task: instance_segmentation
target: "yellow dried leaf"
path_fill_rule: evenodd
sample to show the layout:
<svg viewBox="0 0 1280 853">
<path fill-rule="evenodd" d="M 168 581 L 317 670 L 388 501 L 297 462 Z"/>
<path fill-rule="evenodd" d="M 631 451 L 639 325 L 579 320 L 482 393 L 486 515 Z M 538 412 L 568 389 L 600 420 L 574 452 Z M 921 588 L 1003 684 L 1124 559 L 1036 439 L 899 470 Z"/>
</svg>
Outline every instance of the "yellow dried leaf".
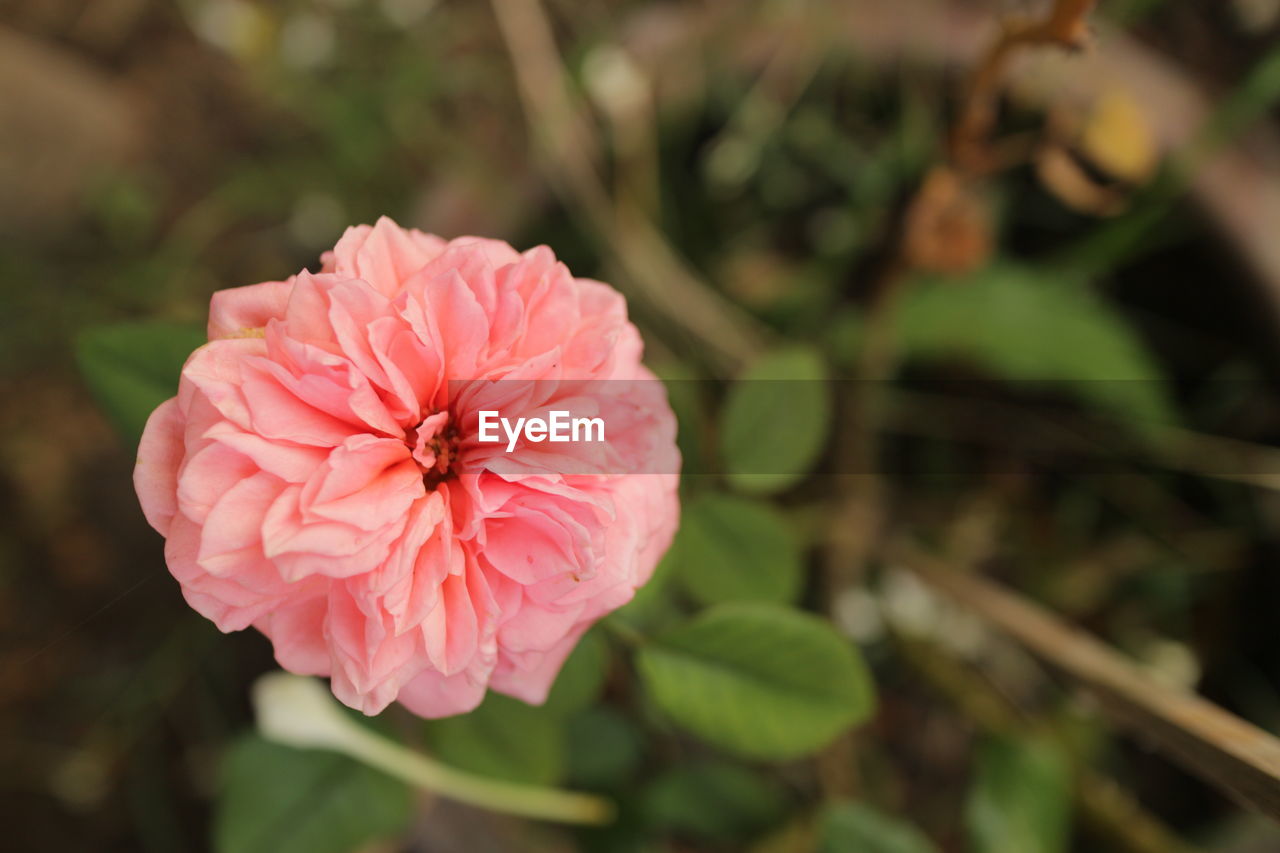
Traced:
<svg viewBox="0 0 1280 853">
<path fill-rule="evenodd" d="M 1113 178 L 1135 185 L 1143 183 L 1154 173 L 1159 159 L 1158 147 L 1150 126 L 1134 98 L 1126 90 L 1112 89 L 1101 96 L 1095 103 L 1081 134 L 1079 143 L 1080 151 L 1088 160 Z"/>
</svg>

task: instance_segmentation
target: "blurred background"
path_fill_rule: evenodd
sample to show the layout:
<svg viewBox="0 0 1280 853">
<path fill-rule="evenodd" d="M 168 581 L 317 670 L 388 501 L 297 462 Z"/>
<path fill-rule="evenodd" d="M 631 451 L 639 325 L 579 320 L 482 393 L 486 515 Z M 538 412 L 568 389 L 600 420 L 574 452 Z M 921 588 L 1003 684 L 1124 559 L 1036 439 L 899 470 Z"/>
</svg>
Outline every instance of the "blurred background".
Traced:
<svg viewBox="0 0 1280 853">
<path fill-rule="evenodd" d="M 678 401 L 686 459 L 715 456 L 721 387 L 768 353 L 803 344 L 827 376 L 881 380 L 879 425 L 830 415 L 819 431 L 828 471 L 848 445 L 877 473 L 875 494 L 847 503 L 820 474 L 750 498 L 722 498 L 712 476 L 685 483 L 698 542 L 680 541 L 661 587 L 628 617 L 640 624 L 718 596 L 679 564 L 733 550 L 733 523 L 779 528 L 759 553 L 794 563 L 793 599 L 832 618 L 868 657 L 880 695 L 877 714 L 856 736 L 857 799 L 915 831 L 876 824 L 897 847 L 827 841 L 824 850 L 905 850 L 979 851 L 1280 851 L 1280 832 L 1105 722 L 1065 684 L 854 540 L 833 553 L 870 569 L 845 586 L 824 575 L 831 523 L 866 532 L 870 522 L 938 541 L 971 542 L 1003 582 L 1118 648 L 1168 683 L 1195 690 L 1266 729 L 1280 727 L 1280 500 L 1270 446 L 1280 442 L 1280 60 L 1278 0 L 1101 0 L 1079 49 L 1029 48 L 1002 70 L 994 126 L 977 161 L 955 148 L 965 80 L 1008 16 L 1044 14 L 1038 0 L 702 0 L 695 2 L 404 0 L 0 0 L 0 815 L 7 849 L 157 851 L 291 849 L 284 841 L 237 846 L 225 830 L 227 746 L 251 725 L 247 685 L 273 665 L 268 644 L 252 631 L 224 637 L 185 606 L 129 483 L 136 438 L 152 387 L 171 385 L 217 289 L 284 277 L 315 262 L 348 225 L 387 216 L 437 234 L 501 236 L 521 249 L 546 242 L 575 273 L 609 280 L 625 292 L 661 375 L 691 381 Z M 655 723 L 622 654 L 597 637 L 595 700 L 567 721 L 519 721 L 546 748 L 517 767 L 457 755 L 483 772 L 615 792 L 628 818 L 609 834 L 545 832 L 438 803 L 386 840 L 352 836 L 367 850 L 815 850 L 804 820 L 823 796 L 821 767 L 736 761 Z M 1036 446 L 1033 465 L 1011 434 L 965 429 L 964 405 L 936 392 L 938 382 L 979 380 L 1005 403 L 1178 424 L 1177 442 L 1151 447 L 1132 424 L 1107 433 L 1143 460 L 1084 468 L 1078 447 Z M 1064 762 L 1118 787 L 1112 814 L 1000 738 L 1013 729 L 1053 730 Z M 392 710 L 385 723 L 415 742 L 451 740 Z M 345 796 L 319 781 L 305 803 Z M 722 544 L 707 517 L 733 519 Z"/>
</svg>

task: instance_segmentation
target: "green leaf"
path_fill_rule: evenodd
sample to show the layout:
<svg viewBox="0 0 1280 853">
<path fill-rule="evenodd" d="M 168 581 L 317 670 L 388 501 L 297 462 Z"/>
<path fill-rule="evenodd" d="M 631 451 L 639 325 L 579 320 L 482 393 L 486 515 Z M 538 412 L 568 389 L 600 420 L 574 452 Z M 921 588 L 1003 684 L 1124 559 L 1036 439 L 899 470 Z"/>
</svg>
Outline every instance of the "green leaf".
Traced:
<svg viewBox="0 0 1280 853">
<path fill-rule="evenodd" d="M 497 779 L 541 785 L 552 785 L 560 782 L 565 772 L 565 728 L 560 714 L 491 692 L 479 707 L 467 714 L 429 721 L 426 730 L 428 749 L 440 760 L 461 769 Z"/>
<path fill-rule="evenodd" d="M 690 596 L 700 603 L 709 604 L 738 600 L 786 603 L 794 601 L 799 594 L 803 576 L 800 546 L 786 518 L 769 504 L 753 499 L 721 494 L 704 494 L 690 502 L 685 509 L 673 549 L 679 579 Z"/>
<path fill-rule="evenodd" d="M 597 630 L 589 630 L 580 640 L 563 665 L 542 708 L 547 712 L 560 715 L 568 715 L 591 705 L 598 699 L 603 688 L 609 662 L 607 646 Z"/>
<path fill-rule="evenodd" d="M 659 562 L 649 580 L 637 590 L 632 600 L 607 617 L 641 632 L 649 633 L 680 618 L 682 614 L 674 600 L 672 587 L 677 561 L 676 548 L 673 544 Z"/>
<path fill-rule="evenodd" d="M 822 619 L 776 605 L 735 603 L 719 605 L 642 647 L 638 657 L 639 674 L 658 707 L 685 728 L 712 744 L 749 758 L 790 759 L 816 751 L 848 727 L 868 717 L 874 705 L 873 691 L 866 669 L 857 652 Z"/>
<path fill-rule="evenodd" d="M 1084 401 L 1109 414 L 1142 423 L 1168 423 L 1173 419 L 1159 369 L 1130 326 L 1083 278 L 1039 272 L 1010 264 L 999 264 L 959 281 L 934 279 L 916 281 L 908 288 L 895 315 L 899 346 L 912 357 L 967 360 L 1005 380 L 1065 382 Z"/>
<path fill-rule="evenodd" d="M 937 848 L 926 836 L 909 824 L 857 802 L 843 802 L 833 804 L 825 809 L 819 820 L 817 853 L 845 853 L 852 850 L 861 853 L 937 853 Z"/>
<path fill-rule="evenodd" d="M 832 406 L 825 365 L 815 350 L 801 347 L 771 351 L 755 363 L 731 386 L 724 405 L 721 424 L 721 451 L 728 479 L 737 489 L 754 494 L 774 493 L 786 489 L 801 479 L 812 469 L 823 449 L 831 426 Z"/>
<path fill-rule="evenodd" d="M 79 368 L 96 400 L 125 438 L 135 442 L 141 435 L 147 419 L 157 406 L 176 394 L 181 368 L 192 352 L 207 341 L 202 330 L 187 326 L 156 322 L 146 322 L 94 327 L 82 331 L 76 340 L 76 355 Z"/>
<path fill-rule="evenodd" d="M 987 741 L 979 752 L 974 782 L 966 807 L 966 819 L 974 853 L 1061 853 L 1069 847 L 1071 782 L 1068 763 L 1058 748 L 1042 740 L 1002 738 Z"/>
<path fill-rule="evenodd" d="M 706 472 L 710 470 L 712 452 L 708 413 L 704 392 L 706 384 L 695 370 L 685 364 L 669 361 L 652 365 L 654 372 L 663 382 L 666 389 L 669 403 L 676 416 L 678 425 L 677 442 L 683 462 L 681 467 L 688 472 Z"/>
<path fill-rule="evenodd" d="M 786 812 L 784 795 L 776 783 L 744 768 L 721 762 L 702 762 L 670 769 L 653 781 L 645 792 L 642 801 L 642 809 L 649 823 L 660 830 L 706 841 L 728 841 L 745 839 L 766 829 L 780 820 Z"/>
<path fill-rule="evenodd" d="M 567 724 L 568 754 L 568 779 L 576 786 L 599 789 L 622 785 L 639 766 L 643 756 L 644 741 L 640 731 L 624 716 L 611 708 L 597 707 L 588 709 L 572 717 Z"/>
<path fill-rule="evenodd" d="M 412 817 L 412 799 L 408 787 L 339 753 L 295 749 L 266 741 L 255 735 L 247 735 L 234 742 L 224 760 L 221 787 L 214 820 L 214 849 L 220 853 L 349 853 L 375 840 L 403 833 Z"/>
</svg>

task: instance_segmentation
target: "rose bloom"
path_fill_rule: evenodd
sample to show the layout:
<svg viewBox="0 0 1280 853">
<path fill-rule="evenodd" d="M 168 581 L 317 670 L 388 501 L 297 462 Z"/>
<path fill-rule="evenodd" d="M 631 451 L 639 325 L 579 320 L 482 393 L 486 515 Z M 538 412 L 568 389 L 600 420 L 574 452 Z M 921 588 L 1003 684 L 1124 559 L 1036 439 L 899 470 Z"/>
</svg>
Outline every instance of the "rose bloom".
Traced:
<svg viewBox="0 0 1280 853">
<path fill-rule="evenodd" d="M 330 677 L 333 693 L 347 705 L 373 715 L 395 700 L 426 718 L 462 713 L 478 705 L 487 688 L 540 704 L 569 652 L 592 622 L 628 601 L 669 545 L 678 519 L 675 420 L 660 385 L 641 363 L 642 343 L 620 295 L 604 283 L 573 277 L 545 246 L 520 254 L 504 242 L 475 238 L 447 241 L 382 219 L 374 226 L 350 227 L 316 273 L 214 293 L 206 343 L 191 356 L 182 370 L 178 394 L 151 414 L 141 441 L 134 481 L 147 521 L 166 538 L 165 559 L 190 605 L 226 632 L 253 626 L 271 639 L 278 663 L 291 672 Z M 608 469 L 563 465 L 564 445 L 525 444 L 509 455 L 504 444 L 478 444 L 475 425 L 481 408 L 523 415 L 579 405 L 587 392 L 607 423 Z"/>
</svg>

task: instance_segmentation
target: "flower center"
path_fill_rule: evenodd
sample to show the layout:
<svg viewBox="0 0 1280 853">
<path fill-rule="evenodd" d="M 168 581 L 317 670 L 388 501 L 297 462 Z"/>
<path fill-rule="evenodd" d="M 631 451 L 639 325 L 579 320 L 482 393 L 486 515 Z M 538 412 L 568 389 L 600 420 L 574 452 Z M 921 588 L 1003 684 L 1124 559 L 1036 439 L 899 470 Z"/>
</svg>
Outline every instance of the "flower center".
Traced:
<svg viewBox="0 0 1280 853">
<path fill-rule="evenodd" d="M 431 414 L 415 427 L 406 430 L 405 442 L 422 472 L 424 486 L 428 492 L 432 491 L 451 474 L 451 465 L 457 458 L 457 430 L 449 421 L 448 412 L 442 411 Z"/>
</svg>

